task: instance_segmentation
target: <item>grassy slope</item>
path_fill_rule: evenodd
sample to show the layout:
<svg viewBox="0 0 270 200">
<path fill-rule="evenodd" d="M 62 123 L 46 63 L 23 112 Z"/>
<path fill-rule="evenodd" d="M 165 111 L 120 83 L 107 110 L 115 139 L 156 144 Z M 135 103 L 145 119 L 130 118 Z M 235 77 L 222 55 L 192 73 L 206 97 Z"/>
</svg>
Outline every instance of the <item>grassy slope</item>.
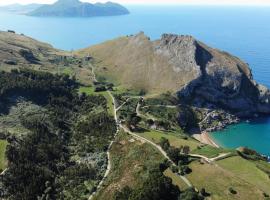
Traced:
<svg viewBox="0 0 270 200">
<path fill-rule="evenodd" d="M 105 77 L 109 80 L 115 80 L 117 84 L 120 84 L 128 88 L 137 89 L 144 89 L 150 93 L 162 93 L 168 91 L 177 91 L 182 86 L 184 86 L 185 79 L 189 79 L 186 77 L 180 77 L 178 73 L 176 73 L 170 65 L 168 59 L 155 53 L 153 43 L 149 41 L 147 36 L 140 34 L 133 37 L 122 37 L 88 48 L 76 52 L 77 55 L 84 56 L 90 54 L 96 59 L 95 68 L 98 75 Z"/>
<path fill-rule="evenodd" d="M 183 135 L 182 134 L 182 138 L 180 134 L 169 132 L 165 132 L 152 130 L 147 132 L 141 133 L 137 133 L 140 135 L 156 143 L 159 143 L 161 138 L 163 137 L 168 139 L 171 145 L 175 147 L 180 147 L 186 145 L 190 146 L 191 151 L 192 150 L 196 149 L 199 144 L 197 141 L 190 138 L 186 139 L 188 140 L 183 139 Z"/>
<path fill-rule="evenodd" d="M 176 185 L 182 190 L 187 189 L 188 187 L 178 175 L 172 172 L 170 168 L 168 168 L 168 169 L 164 171 L 164 175 L 171 178 L 174 185 Z"/>
<path fill-rule="evenodd" d="M 270 187 L 270 182 L 267 174 L 257 168 L 256 164 L 238 157 L 232 157 L 217 162 L 220 166 L 205 164 L 203 165 L 196 162 L 191 163 L 190 167 L 192 168 L 193 172 L 186 177 L 193 183 L 195 187 L 199 189 L 204 188 L 212 194 L 212 199 L 224 199 L 225 196 L 228 199 L 245 199 L 251 197 L 248 199 L 263 199 L 263 192 L 269 191 Z M 230 152 L 232 150 L 219 149 L 209 146 L 205 146 L 200 149 L 196 149 L 200 144 L 196 141 L 192 139 L 184 140 L 181 136 L 174 133 L 167 133 L 159 131 L 149 131 L 151 132 L 137 133 L 144 137 L 157 143 L 159 142 L 161 137 L 168 138 L 172 146 L 179 147 L 185 145 L 189 145 L 193 153 L 200 154 L 210 158 L 215 157 L 222 153 Z M 182 188 L 184 185 L 172 172 L 167 170 L 166 175 L 172 178 L 174 183 Z M 231 195 L 228 189 L 232 186 L 239 193 L 236 195 Z M 234 161 L 235 158 L 237 162 Z"/>
<path fill-rule="evenodd" d="M 203 155 L 209 158 L 213 158 L 218 156 L 218 155 L 222 153 L 233 152 L 233 150 L 230 150 L 221 148 L 217 148 L 207 145 L 206 145 L 202 147 L 198 149 L 198 148 L 193 150 L 192 153 L 194 154 L 198 154 Z"/>
<path fill-rule="evenodd" d="M 223 168 L 230 171 L 235 174 L 235 176 L 257 186 L 257 187 L 266 192 L 270 192 L 270 181 L 269 176 L 258 168 L 257 167 L 255 162 L 249 161 L 244 159 L 239 156 L 235 156 L 222 160 L 218 161 L 218 164 Z M 270 170 L 270 163 L 268 167 Z"/>
<path fill-rule="evenodd" d="M 5 156 L 6 147 L 8 143 L 7 142 L 6 140 L 0 140 L 0 169 L 3 170 L 5 169 L 7 164 Z"/>
<path fill-rule="evenodd" d="M 239 199 L 243 200 L 250 199 L 263 199 L 263 192 L 253 185 L 241 179 L 231 172 L 218 166 L 209 164 L 201 164 L 197 161 L 190 164 L 192 170 L 191 174 L 187 175 L 187 177 L 194 185 L 197 189 L 205 188 L 207 192 L 211 193 L 211 199 Z M 238 192 L 236 195 L 230 194 L 228 189 L 231 187 Z M 249 171 L 249 173 L 253 173 L 253 171 Z M 234 166 L 237 167 L 237 165 Z"/>
</svg>

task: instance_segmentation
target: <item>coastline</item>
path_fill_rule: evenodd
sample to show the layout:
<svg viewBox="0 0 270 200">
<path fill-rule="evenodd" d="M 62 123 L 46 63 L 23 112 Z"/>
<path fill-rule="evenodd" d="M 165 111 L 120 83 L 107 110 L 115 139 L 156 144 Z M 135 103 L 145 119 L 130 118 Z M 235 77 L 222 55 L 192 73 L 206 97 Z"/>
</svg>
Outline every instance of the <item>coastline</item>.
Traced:
<svg viewBox="0 0 270 200">
<path fill-rule="evenodd" d="M 204 131 L 201 131 L 203 132 L 193 134 L 192 137 L 193 137 L 197 140 L 204 144 L 205 144 L 218 148 L 220 148 L 220 146 L 213 141 L 208 132 Z"/>
</svg>

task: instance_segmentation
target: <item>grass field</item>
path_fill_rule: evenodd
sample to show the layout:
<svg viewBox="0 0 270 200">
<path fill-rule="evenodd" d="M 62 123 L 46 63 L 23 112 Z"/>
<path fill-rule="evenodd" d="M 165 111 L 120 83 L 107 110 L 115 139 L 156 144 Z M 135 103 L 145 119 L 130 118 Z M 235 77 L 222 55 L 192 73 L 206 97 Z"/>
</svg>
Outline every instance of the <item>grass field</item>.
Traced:
<svg viewBox="0 0 270 200">
<path fill-rule="evenodd" d="M 62 74 L 63 73 L 67 75 L 72 75 L 73 73 L 73 69 L 70 67 L 66 67 L 62 70 Z"/>
<path fill-rule="evenodd" d="M 198 145 L 199 147 L 199 143 L 195 140 L 191 138 L 184 139 L 185 136 L 181 133 L 177 134 L 178 133 L 168 132 L 164 132 L 151 130 L 151 131 L 144 132 L 142 133 L 137 133 L 140 135 L 156 143 L 159 143 L 162 137 L 167 138 L 172 146 L 177 147 L 185 146 L 185 145 L 189 146 L 191 150 L 196 150 Z"/>
<path fill-rule="evenodd" d="M 107 102 L 108 110 L 111 115 L 115 114 L 114 113 L 113 101 L 111 97 L 107 91 L 101 92 L 95 92 L 95 91 L 94 87 L 89 86 L 87 87 L 80 87 L 79 89 L 79 93 L 84 93 L 88 95 L 102 95 L 106 98 Z"/>
<path fill-rule="evenodd" d="M 178 186 L 181 189 L 179 190 L 184 190 L 188 188 L 188 187 L 184 181 L 176 174 L 172 172 L 170 168 L 168 168 L 168 169 L 164 171 L 164 175 L 171 178 L 173 182 L 173 184 Z"/>
<path fill-rule="evenodd" d="M 106 98 L 107 102 L 107 104 L 108 110 L 111 115 L 114 115 L 114 106 L 112 97 L 110 96 L 108 92 L 104 91 L 106 92 L 102 92 L 96 93 L 102 95 Z"/>
<path fill-rule="evenodd" d="M 239 156 L 235 156 L 222 160 L 218 161 L 217 163 L 223 168 L 230 171 L 235 174 L 235 176 L 257 186 L 257 187 L 266 192 L 270 192 L 270 180 L 268 175 L 256 166 L 256 162 L 252 161 L 246 160 Z"/>
<path fill-rule="evenodd" d="M 0 171 L 4 170 L 6 168 L 7 162 L 5 157 L 5 153 L 7 144 L 8 144 L 6 140 L 0 140 L 0 169 L 1 169 Z"/>
<path fill-rule="evenodd" d="M 211 193 L 211 199 L 215 200 L 232 199 L 238 199 L 242 200 L 253 199 L 255 200 L 264 199 L 263 195 L 263 191 L 259 189 L 259 188 L 240 178 L 235 174 L 229 170 L 223 168 L 219 166 L 208 164 L 201 164 L 197 161 L 193 161 L 189 166 L 190 166 L 193 172 L 186 176 L 193 184 L 197 189 L 205 188 L 207 192 Z M 237 194 L 232 194 L 228 191 L 231 186 L 236 192 L 237 190 Z M 253 173 L 253 171 L 249 171 L 249 173 Z M 234 163 L 232 165 L 238 166 Z M 223 161 L 227 162 L 226 159 Z"/>
<path fill-rule="evenodd" d="M 209 158 L 213 158 L 218 156 L 219 154 L 224 153 L 232 152 L 234 150 L 230 150 L 221 148 L 216 148 L 209 145 L 206 145 L 200 148 L 195 149 L 190 153 L 203 155 Z"/>
<path fill-rule="evenodd" d="M 94 87 L 88 86 L 90 87 L 80 87 L 79 89 L 79 93 L 84 93 L 88 95 L 94 95 L 95 93 L 95 91 Z"/>
</svg>

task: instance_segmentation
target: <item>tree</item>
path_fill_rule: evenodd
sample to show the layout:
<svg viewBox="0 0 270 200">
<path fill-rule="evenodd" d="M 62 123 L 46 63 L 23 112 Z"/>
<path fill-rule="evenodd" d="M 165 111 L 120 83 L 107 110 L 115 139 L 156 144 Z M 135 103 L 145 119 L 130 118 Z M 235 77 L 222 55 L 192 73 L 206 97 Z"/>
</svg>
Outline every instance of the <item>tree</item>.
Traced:
<svg viewBox="0 0 270 200">
<path fill-rule="evenodd" d="M 183 173 L 183 175 L 191 173 L 193 171 L 186 165 L 182 165 L 181 167 L 180 165 L 180 171 L 182 175 Z"/>
<path fill-rule="evenodd" d="M 229 191 L 231 194 L 237 194 L 237 191 L 235 190 L 231 187 L 230 186 Z"/>
<path fill-rule="evenodd" d="M 132 192 L 132 190 L 129 186 L 125 186 L 121 191 L 116 191 L 116 193 L 114 195 L 114 200 L 128 200 Z"/>
<path fill-rule="evenodd" d="M 162 148 L 163 149 L 166 151 L 169 149 L 170 145 L 169 140 L 163 137 L 161 137 L 160 141 L 160 145 Z"/>
<path fill-rule="evenodd" d="M 171 164 L 168 159 L 165 159 L 161 164 L 160 162 L 159 168 L 161 172 L 164 172 L 170 165 Z"/>
<path fill-rule="evenodd" d="M 124 187 L 121 191 L 117 191 L 114 196 L 114 200 L 177 200 L 179 196 L 180 192 L 179 188 L 176 186 L 172 184 L 172 179 L 169 178 L 163 175 L 163 174 L 158 168 L 154 168 L 149 171 L 149 177 L 144 181 L 140 187 L 132 189 L 128 187 Z"/>
<path fill-rule="evenodd" d="M 136 115 L 138 114 L 135 113 L 133 113 L 129 115 L 128 118 L 128 123 L 129 127 L 132 127 L 132 125 L 135 129 L 140 122 L 141 122 L 142 118 Z"/>
<path fill-rule="evenodd" d="M 178 163 L 180 156 L 180 149 L 179 148 L 171 147 L 170 147 L 167 152 L 168 156 L 170 157 L 173 162 Z"/>
<path fill-rule="evenodd" d="M 187 155 L 188 154 L 190 153 L 190 147 L 188 146 L 184 146 L 182 152 L 183 150 L 183 153 Z"/>
<path fill-rule="evenodd" d="M 205 187 L 204 189 L 203 187 L 200 191 L 200 194 L 205 197 L 207 197 L 211 195 L 207 192 L 206 191 Z"/>
<path fill-rule="evenodd" d="M 129 200 L 177 200 L 178 197 L 180 193 L 178 187 L 172 184 L 172 180 L 170 178 L 166 177 L 158 170 L 151 170 L 150 173 L 150 177 L 143 183 L 142 187 L 141 187 L 133 192 Z"/>
<path fill-rule="evenodd" d="M 196 192 L 194 188 L 189 188 L 187 189 L 181 193 L 179 199 L 177 200 L 202 200 L 205 198 L 201 196 Z"/>
</svg>

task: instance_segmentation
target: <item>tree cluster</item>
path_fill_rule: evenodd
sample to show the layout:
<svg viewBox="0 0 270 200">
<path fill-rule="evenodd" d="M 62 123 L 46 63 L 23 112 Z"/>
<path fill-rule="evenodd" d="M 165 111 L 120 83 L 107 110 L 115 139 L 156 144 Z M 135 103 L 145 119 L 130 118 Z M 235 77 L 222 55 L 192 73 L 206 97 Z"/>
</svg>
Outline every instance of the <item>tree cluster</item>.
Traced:
<svg viewBox="0 0 270 200">
<path fill-rule="evenodd" d="M 32 200 L 55 199 L 85 199 L 82 194 L 90 193 L 84 183 L 86 181 L 100 179 L 100 169 L 88 164 L 84 162 L 75 162 L 72 158 L 75 156 L 86 155 L 90 152 L 104 152 L 108 146 L 116 127 L 114 119 L 107 113 L 107 104 L 106 99 L 102 96 L 94 96 L 78 95 L 77 90 L 78 84 L 67 76 L 63 75 L 57 75 L 25 69 L 18 70 L 14 70 L 10 73 L 4 72 L 0 72 L 0 105 L 8 108 L 9 100 L 12 96 L 22 96 L 35 103 L 43 107 L 47 111 L 40 115 L 24 115 L 21 120 L 22 125 L 31 132 L 23 137 L 16 137 L 9 140 L 10 143 L 7 148 L 6 154 L 8 161 L 8 169 L 2 180 L 8 198 L 13 200 L 22 199 Z M 87 146 L 91 151 L 80 146 Z M 97 144 L 103 144 L 97 149 Z M 65 196 L 69 193 L 69 197 Z"/>
</svg>

